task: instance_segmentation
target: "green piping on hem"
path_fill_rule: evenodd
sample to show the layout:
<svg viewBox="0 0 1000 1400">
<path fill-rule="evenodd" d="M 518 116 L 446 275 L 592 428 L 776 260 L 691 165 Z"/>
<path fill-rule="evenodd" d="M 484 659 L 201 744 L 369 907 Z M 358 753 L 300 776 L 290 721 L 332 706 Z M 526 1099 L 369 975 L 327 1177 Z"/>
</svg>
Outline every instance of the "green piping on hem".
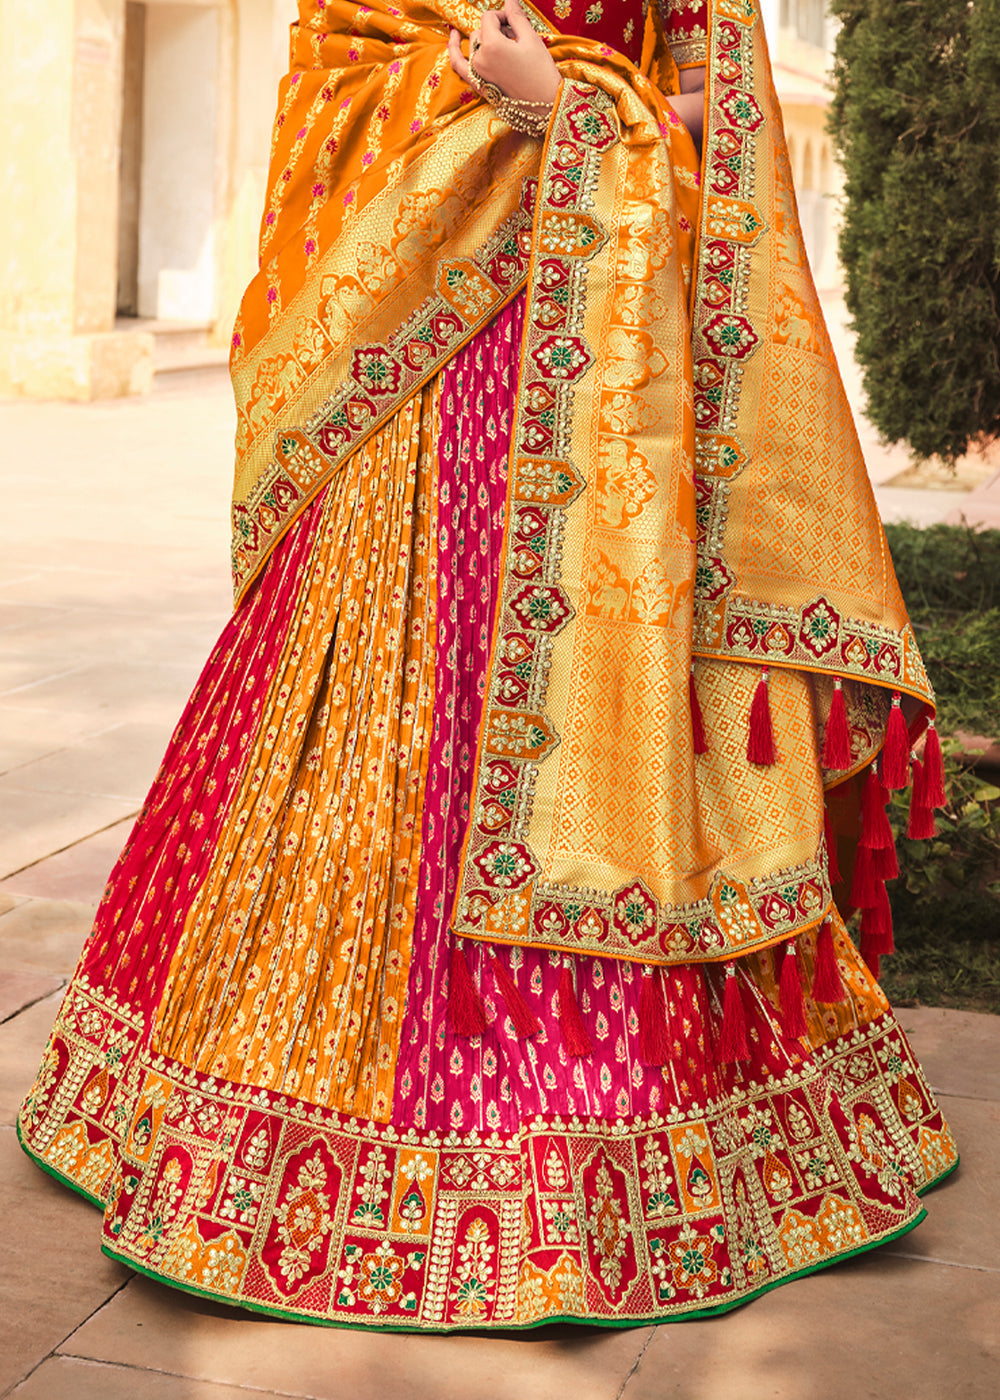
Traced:
<svg viewBox="0 0 1000 1400">
<path fill-rule="evenodd" d="M 774 1280 L 739 1298 L 694 1311 L 666 1316 L 659 1314 L 621 1321 L 565 1315 L 549 1316 L 530 1323 L 507 1323 L 488 1328 L 469 1326 L 399 1325 L 325 1318 L 300 1314 L 204 1290 L 167 1277 L 142 1267 L 104 1243 L 101 1248 L 107 1257 L 146 1277 L 180 1291 L 231 1307 L 295 1322 L 327 1327 L 385 1333 L 428 1334 L 454 1334 L 491 1336 L 537 1330 L 542 1327 L 560 1324 L 622 1330 L 679 1322 L 702 1320 L 725 1314 L 777 1288 L 894 1241 L 918 1226 L 927 1217 L 927 1211 L 923 1208 L 913 1219 L 891 1234 Z"/>
<path fill-rule="evenodd" d="M 684 1313 L 665 1316 L 661 1314 L 623 1321 L 565 1315 L 548 1316 L 535 1322 L 499 1325 L 491 1328 L 476 1327 L 419 1325 L 409 1326 L 323 1318 L 292 1312 L 198 1288 L 145 1268 L 103 1242 L 100 1252 L 134 1272 L 175 1290 L 241 1310 L 310 1325 L 375 1332 L 414 1334 L 453 1334 L 494 1336 L 505 1333 L 519 1333 L 557 1324 L 624 1330 L 669 1323 L 703 1320 L 724 1315 L 779 1287 L 890 1243 L 909 1233 L 926 1219 L 928 1212 L 922 1208 L 919 1213 L 894 1233 L 763 1284 L 757 1289 L 736 1299 L 721 1302 L 713 1306 Z M 104 1213 L 105 1203 L 36 1155 L 26 1143 L 19 1119 L 15 1125 L 18 1143 L 25 1154 L 48 1176 L 69 1188 Z M 921 1197 L 951 1176 L 960 1164 L 959 1157 L 944 1171 L 915 1190 L 915 1194 Z"/>
<path fill-rule="evenodd" d="M 104 1213 L 106 1203 L 38 1156 L 27 1144 L 22 1133 L 21 1124 L 19 1118 L 15 1125 L 18 1144 L 29 1159 L 44 1173 L 71 1190 Z"/>
</svg>

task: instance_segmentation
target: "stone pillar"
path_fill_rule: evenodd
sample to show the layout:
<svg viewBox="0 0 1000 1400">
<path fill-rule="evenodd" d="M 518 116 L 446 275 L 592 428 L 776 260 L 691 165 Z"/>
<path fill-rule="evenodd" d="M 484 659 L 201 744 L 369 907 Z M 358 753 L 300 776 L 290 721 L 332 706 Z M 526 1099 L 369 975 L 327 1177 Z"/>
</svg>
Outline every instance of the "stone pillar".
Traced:
<svg viewBox="0 0 1000 1400">
<path fill-rule="evenodd" d="M 115 330 L 124 0 L 3 0 L 0 16 L 0 176 L 5 193 L 5 216 L 0 222 L 0 394 L 83 400 L 146 392 L 152 383 L 153 345 L 151 335 Z"/>
</svg>

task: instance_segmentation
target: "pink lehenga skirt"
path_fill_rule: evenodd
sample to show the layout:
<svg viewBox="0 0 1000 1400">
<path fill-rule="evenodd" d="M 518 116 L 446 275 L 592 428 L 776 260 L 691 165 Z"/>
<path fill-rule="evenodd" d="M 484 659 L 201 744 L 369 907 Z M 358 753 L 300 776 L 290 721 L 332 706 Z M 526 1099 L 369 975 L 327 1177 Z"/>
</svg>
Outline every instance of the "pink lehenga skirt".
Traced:
<svg viewBox="0 0 1000 1400">
<path fill-rule="evenodd" d="M 558 1319 L 623 1327 L 726 1310 L 775 1285 L 901 1235 L 924 1217 L 918 1195 L 955 1167 L 956 1147 L 903 1033 L 840 919 L 722 967 L 693 961 L 664 968 L 530 947 L 457 943 L 448 928 L 472 791 L 504 525 L 507 460 L 524 303 L 518 298 L 366 445 L 295 522 L 220 639 L 182 717 L 152 791 L 110 882 L 18 1126 L 27 1153 L 104 1210 L 104 1251 L 167 1284 L 297 1320 L 425 1330 L 531 1326 Z M 785 763 L 768 818 L 752 812 L 734 839 L 767 842 L 767 820 L 823 824 L 811 680 L 789 672 L 772 679 L 771 705 Z M 733 717 L 747 715 L 755 678 L 737 663 L 703 662 L 695 670 L 710 747 L 702 757 L 705 823 L 726 824 L 712 803 L 743 762 Z M 803 991 L 794 1014 L 782 998 L 791 982 Z"/>
</svg>

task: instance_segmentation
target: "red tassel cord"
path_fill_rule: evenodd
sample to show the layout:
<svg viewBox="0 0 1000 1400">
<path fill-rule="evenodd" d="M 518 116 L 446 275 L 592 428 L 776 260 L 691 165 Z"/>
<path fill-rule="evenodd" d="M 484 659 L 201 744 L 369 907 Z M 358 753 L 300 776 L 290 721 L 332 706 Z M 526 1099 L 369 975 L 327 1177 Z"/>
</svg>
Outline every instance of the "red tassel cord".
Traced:
<svg viewBox="0 0 1000 1400">
<path fill-rule="evenodd" d="M 448 1013 L 450 1024 L 455 1034 L 464 1037 L 472 1037 L 483 1034 L 488 1024 L 485 1009 L 474 983 L 460 943 L 456 940 L 452 953 L 449 976 Z"/>
<path fill-rule="evenodd" d="M 847 711 L 841 678 L 834 679 L 834 693 L 825 728 L 821 763 L 824 768 L 836 770 L 847 770 L 851 764 L 850 734 Z"/>
<path fill-rule="evenodd" d="M 801 977 L 795 950 L 794 939 L 786 942 L 784 954 L 782 958 L 779 982 L 779 994 L 782 1028 L 786 1036 L 792 1039 L 804 1037 L 807 1033 Z"/>
<path fill-rule="evenodd" d="M 888 791 L 902 790 L 909 784 L 910 746 L 908 730 L 901 708 L 901 697 L 899 692 L 894 692 L 887 726 L 885 742 L 881 757 L 881 776 L 884 785 Z"/>
<path fill-rule="evenodd" d="M 811 995 L 816 1002 L 835 1003 L 844 1000 L 844 989 L 837 963 L 833 939 L 833 932 L 830 920 L 825 920 L 821 927 L 817 939 Z"/>
<path fill-rule="evenodd" d="M 877 764 L 873 763 L 869 769 L 862 794 L 860 845 L 870 850 L 880 851 L 891 848 L 894 844 L 894 837 L 886 811 L 889 795 L 880 777 Z"/>
<path fill-rule="evenodd" d="M 707 753 L 708 749 L 703 717 L 698 697 L 694 674 L 693 664 L 689 676 L 689 701 L 692 725 L 693 747 L 695 755 Z"/>
<path fill-rule="evenodd" d="M 563 1042 L 567 1055 L 574 1058 L 584 1058 L 592 1053 L 593 1047 L 579 1008 L 575 994 L 570 963 L 568 959 L 562 965 L 558 989 L 559 1005 L 558 1016 Z"/>
<path fill-rule="evenodd" d="M 870 852 L 872 871 L 878 880 L 883 881 L 895 879 L 899 874 L 899 865 L 895 845 L 883 849 Z"/>
<path fill-rule="evenodd" d="M 857 848 L 853 878 L 850 893 L 850 904 L 857 909 L 863 909 L 874 904 L 878 896 L 878 886 L 882 882 L 875 867 L 875 853 L 870 849 L 861 845 Z"/>
<path fill-rule="evenodd" d="M 843 883 L 843 876 L 839 867 L 837 837 L 834 832 L 828 808 L 824 807 L 824 823 L 825 837 L 828 860 L 828 877 L 831 885 Z"/>
<path fill-rule="evenodd" d="M 777 755 L 769 701 L 768 678 L 768 667 L 763 667 L 753 698 L 750 712 L 747 757 L 750 763 L 760 766 L 772 766 L 777 762 Z"/>
<path fill-rule="evenodd" d="M 677 989 L 685 1055 L 695 1086 L 696 1098 L 710 1083 L 710 1068 L 708 1039 L 706 1029 L 709 1023 L 708 992 L 704 970 L 700 965 L 678 966 L 670 974 Z"/>
<path fill-rule="evenodd" d="M 510 972 L 500 957 L 494 951 L 491 955 L 491 963 L 496 981 L 514 1026 L 515 1036 L 519 1039 L 532 1037 L 540 1031 L 540 1024 L 523 995 L 518 988 Z"/>
<path fill-rule="evenodd" d="M 906 834 L 909 839 L 916 840 L 933 839 L 938 833 L 933 810 L 927 800 L 927 767 L 915 758 L 913 762 L 913 779 L 911 791 L 911 801 Z"/>
<path fill-rule="evenodd" d="M 652 968 L 645 968 L 642 973 L 639 1008 L 639 1037 L 640 1057 L 643 1063 L 653 1066 L 667 1064 L 671 1057 L 671 1046 L 666 1014 L 664 991 L 659 977 Z"/>
<path fill-rule="evenodd" d="M 931 809 L 945 806 L 948 800 L 944 778 L 943 754 L 939 737 L 933 719 L 929 724 L 924 745 L 923 758 L 926 786 L 926 803 Z"/>
<path fill-rule="evenodd" d="M 730 963 L 726 972 L 723 1002 L 723 1015 L 719 1046 L 720 1059 L 724 1064 L 749 1060 L 749 1048 L 746 1015 L 735 969 Z"/>
<path fill-rule="evenodd" d="M 883 883 L 878 901 L 872 906 L 862 912 L 861 927 L 861 941 L 862 955 L 868 960 L 866 948 L 878 956 L 891 955 L 895 950 L 891 907 L 887 891 Z"/>
</svg>

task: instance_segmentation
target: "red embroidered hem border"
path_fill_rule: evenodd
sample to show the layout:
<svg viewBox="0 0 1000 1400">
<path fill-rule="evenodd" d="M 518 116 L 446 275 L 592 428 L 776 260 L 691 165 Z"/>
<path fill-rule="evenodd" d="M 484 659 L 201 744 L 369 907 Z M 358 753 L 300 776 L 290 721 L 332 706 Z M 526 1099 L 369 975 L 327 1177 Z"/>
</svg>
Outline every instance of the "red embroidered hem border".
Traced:
<svg viewBox="0 0 1000 1400">
<path fill-rule="evenodd" d="M 948 1173 L 958 1160 L 955 1145 L 898 1025 L 890 1014 L 831 1043 L 779 1080 L 749 1081 L 715 1100 L 633 1120 L 534 1118 L 515 1135 L 419 1133 L 356 1120 L 258 1088 L 222 1082 L 142 1050 L 135 1016 L 75 983 L 18 1126 L 24 1148 L 43 1166 L 105 1206 L 106 1252 L 167 1283 L 233 1303 L 308 1321 L 435 1330 L 530 1326 L 559 1319 L 624 1326 L 724 1310 L 780 1283 L 900 1235 L 924 1216 L 916 1194 Z"/>
</svg>

